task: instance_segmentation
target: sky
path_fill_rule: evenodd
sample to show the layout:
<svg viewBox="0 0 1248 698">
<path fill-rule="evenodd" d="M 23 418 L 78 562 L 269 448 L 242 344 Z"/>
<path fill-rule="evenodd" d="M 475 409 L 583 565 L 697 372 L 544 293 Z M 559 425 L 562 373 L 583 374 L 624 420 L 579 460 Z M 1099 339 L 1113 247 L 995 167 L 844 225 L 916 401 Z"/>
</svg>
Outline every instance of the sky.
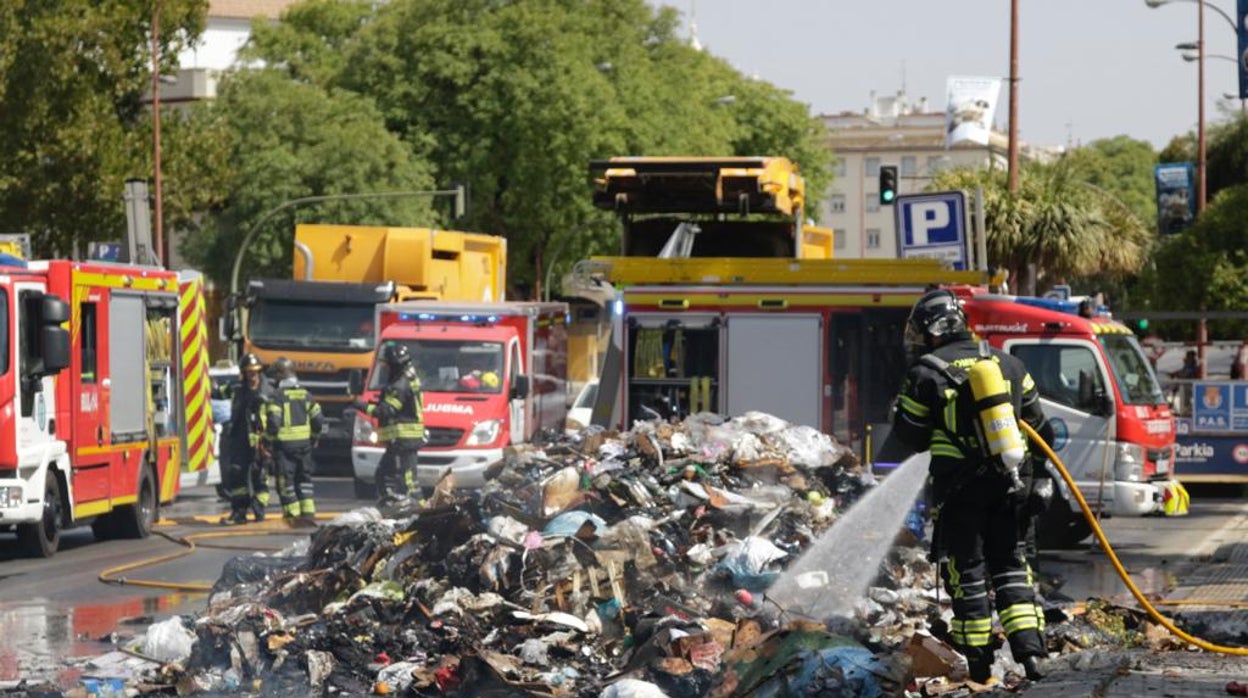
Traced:
<svg viewBox="0 0 1248 698">
<path fill-rule="evenodd" d="M 933 110 L 944 110 L 948 75 L 1009 76 L 1010 0 L 650 0 L 679 10 L 688 21 L 692 11 L 701 45 L 739 70 L 789 90 L 815 114 L 863 111 L 870 102 L 872 91 L 885 96 L 903 89 L 913 102 L 924 96 Z M 1183 61 L 1174 44 L 1197 40 L 1198 0 L 1178 0 L 1150 9 L 1143 0 L 1019 0 L 1019 127 L 1021 140 L 1037 146 L 1077 145 L 1122 134 L 1149 141 L 1159 150 L 1175 136 L 1196 128 L 1198 106 L 1197 64 Z M 1233 59 L 1209 58 L 1206 62 L 1206 123 L 1214 123 L 1240 107 L 1240 101 L 1223 99 L 1223 93 L 1237 94 L 1237 72 Z M 1236 55 L 1236 36 L 1231 24 L 1211 8 L 1215 5 L 1234 17 L 1235 0 L 1208 0 L 1205 21 L 1206 44 L 1209 54 Z M 1004 130 L 1008 112 L 1008 85 L 1003 81 L 996 122 Z"/>
</svg>

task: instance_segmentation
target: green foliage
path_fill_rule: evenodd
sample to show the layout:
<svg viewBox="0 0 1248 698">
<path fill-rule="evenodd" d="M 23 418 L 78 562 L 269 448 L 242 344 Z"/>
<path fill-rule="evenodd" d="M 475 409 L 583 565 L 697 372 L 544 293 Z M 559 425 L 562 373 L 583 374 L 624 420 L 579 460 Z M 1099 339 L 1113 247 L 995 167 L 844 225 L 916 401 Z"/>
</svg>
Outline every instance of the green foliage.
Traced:
<svg viewBox="0 0 1248 698">
<path fill-rule="evenodd" d="M 1027 163 L 1020 172 L 1019 192 L 1014 196 L 1009 195 L 1006 173 L 1000 170 L 956 169 L 940 173 L 929 187 L 934 190 L 984 188 L 988 256 L 992 264 L 1009 270 L 1013 286 L 1023 292 L 1034 292 L 1037 281 L 1047 284 L 1099 273 L 1118 277 L 1136 273 L 1145 261 L 1152 234 L 1121 202 L 1098 187 L 1090 186 L 1083 180 L 1077 163 L 1062 160 L 1052 164 Z M 1025 271 L 1032 262 L 1037 266 L 1039 279 L 1029 279 Z"/>
<path fill-rule="evenodd" d="M 218 106 L 221 125 L 229 135 L 228 158 L 231 169 L 224 187 L 228 193 L 213 214 L 208 231 L 187 244 L 186 254 L 216 279 L 226 279 L 248 227 L 261 224 L 243 260 L 244 279 L 247 275 L 289 277 L 295 222 L 347 222 L 355 224 L 426 226 L 438 222 L 427 195 L 374 199 L 354 199 L 305 204 L 279 215 L 267 216 L 274 208 L 292 200 L 312 196 L 423 190 L 434 189 L 428 167 L 414 156 L 398 138 L 385 130 L 375 105 L 366 97 L 340 90 L 328 92 L 318 86 L 293 82 L 275 69 L 237 71 L 221 84 Z"/>
<path fill-rule="evenodd" d="M 1238 185 L 1227 188 L 1211 201 L 1195 224 L 1186 231 L 1164 242 L 1156 257 L 1155 290 L 1152 307 L 1158 310 L 1242 310 L 1248 306 L 1248 218 L 1243 213 L 1248 210 L 1248 185 Z M 1241 336 L 1247 328 L 1242 323 L 1211 323 L 1210 335 L 1216 337 Z"/>
<path fill-rule="evenodd" d="M 523 288 L 535 286 L 555 261 L 564 271 L 574 259 L 618 249 L 617 226 L 609 214 L 591 208 L 587 162 L 616 155 L 786 155 L 798 161 L 807 177 L 811 211 L 828 180 L 828 156 L 820 127 L 803 106 L 769 84 L 745 78 L 722 60 L 692 49 L 677 35 L 678 17 L 670 8 L 656 10 L 643 0 L 399 0 L 385 3 L 319 0 L 293 7 L 280 27 L 258 27 L 251 55 L 298 82 L 317 84 L 331 94 L 354 93 L 375 101 L 385 127 L 400 138 L 417 161 L 428 160 L 440 189 L 459 181 L 469 186 L 469 217 L 455 226 L 505 235 L 509 240 L 509 278 Z M 271 185 L 261 193 L 274 206 L 285 196 Z"/>
<path fill-rule="evenodd" d="M 1155 227 L 1156 215 L 1154 169 L 1159 157 L 1149 142 L 1122 135 L 1113 138 L 1096 140 L 1083 147 L 1072 150 L 1064 157 L 1078 178 L 1099 188 L 1122 203 L 1137 219 L 1150 227 Z"/>
<path fill-rule="evenodd" d="M 1218 193 L 1224 189 L 1242 184 L 1248 184 L 1248 120 L 1240 116 L 1231 121 L 1220 124 L 1211 132 L 1206 156 L 1208 169 L 1207 184 L 1207 196 L 1210 200 Z"/>
<path fill-rule="evenodd" d="M 150 143 L 142 133 L 148 118 L 141 98 L 150 86 L 152 3 L 120 0 L 11 0 L 0 4 L 0 137 L 0 226 L 7 231 L 31 231 L 38 255 L 66 255 L 85 241 L 115 239 L 124 236 L 125 220 L 120 198 L 126 178 L 150 176 Z M 179 50 L 202 31 L 207 0 L 161 0 L 161 64 L 171 69 Z"/>
</svg>

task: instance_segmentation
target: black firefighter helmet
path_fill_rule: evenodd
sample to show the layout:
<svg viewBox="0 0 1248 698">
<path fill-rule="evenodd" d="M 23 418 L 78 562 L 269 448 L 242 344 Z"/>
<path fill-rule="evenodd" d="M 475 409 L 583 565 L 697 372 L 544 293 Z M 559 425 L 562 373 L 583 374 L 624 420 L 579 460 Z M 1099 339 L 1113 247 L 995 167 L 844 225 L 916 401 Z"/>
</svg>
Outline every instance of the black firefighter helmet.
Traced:
<svg viewBox="0 0 1248 698">
<path fill-rule="evenodd" d="M 959 300 L 952 291 L 945 289 L 935 289 L 925 293 L 913 307 L 906 324 L 905 339 L 907 347 L 922 351 L 934 348 L 937 338 L 945 338 L 967 332 L 967 321 Z"/>
</svg>

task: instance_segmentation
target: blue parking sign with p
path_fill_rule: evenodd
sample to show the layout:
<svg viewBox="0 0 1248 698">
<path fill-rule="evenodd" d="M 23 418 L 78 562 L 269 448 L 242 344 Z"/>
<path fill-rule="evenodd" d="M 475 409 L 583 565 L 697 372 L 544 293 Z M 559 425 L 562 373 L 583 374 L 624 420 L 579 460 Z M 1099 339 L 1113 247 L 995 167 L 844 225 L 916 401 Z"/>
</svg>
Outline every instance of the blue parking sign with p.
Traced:
<svg viewBox="0 0 1248 698">
<path fill-rule="evenodd" d="M 941 259 L 956 269 L 963 270 L 968 269 L 967 238 L 965 195 L 959 191 L 899 196 L 895 207 L 896 225 L 898 236 L 898 257 L 903 258 L 925 257 Z"/>
</svg>

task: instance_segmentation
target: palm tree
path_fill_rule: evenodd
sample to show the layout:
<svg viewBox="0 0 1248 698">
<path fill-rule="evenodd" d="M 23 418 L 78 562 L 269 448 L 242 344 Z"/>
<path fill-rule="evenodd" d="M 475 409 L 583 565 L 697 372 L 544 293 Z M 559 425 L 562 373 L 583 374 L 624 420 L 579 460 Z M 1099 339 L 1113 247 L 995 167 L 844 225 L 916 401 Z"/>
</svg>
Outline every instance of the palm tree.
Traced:
<svg viewBox="0 0 1248 698">
<path fill-rule="evenodd" d="M 1019 192 L 1012 196 L 1008 193 L 1005 173 L 1001 170 L 959 169 L 943 172 L 934 179 L 929 190 L 961 189 L 971 191 L 981 185 L 984 191 L 988 257 L 995 266 L 1008 270 L 1016 288 L 1022 293 L 1034 293 L 1039 282 L 1101 274 L 1114 276 L 1135 274 L 1145 261 L 1152 238 L 1152 232 L 1120 202 L 1111 195 L 1081 179 L 1074 168 L 1060 160 L 1051 164 L 1027 163 L 1021 172 Z"/>
</svg>

